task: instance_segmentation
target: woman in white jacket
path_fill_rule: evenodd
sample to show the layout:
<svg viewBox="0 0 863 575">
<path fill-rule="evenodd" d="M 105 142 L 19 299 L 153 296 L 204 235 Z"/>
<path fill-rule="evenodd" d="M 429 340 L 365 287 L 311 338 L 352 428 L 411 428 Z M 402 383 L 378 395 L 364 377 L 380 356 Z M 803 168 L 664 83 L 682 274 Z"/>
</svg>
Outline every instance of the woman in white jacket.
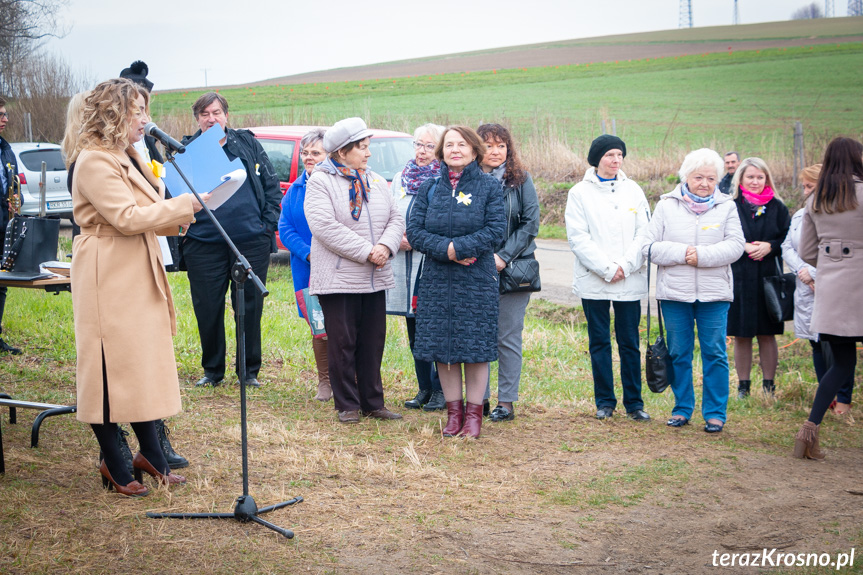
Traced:
<svg viewBox="0 0 863 575">
<path fill-rule="evenodd" d="M 724 169 L 722 158 L 715 151 L 704 148 L 687 154 L 679 172 L 681 183 L 673 191 L 663 195 L 657 205 L 644 242 L 643 251 L 658 267 L 656 297 L 660 302 L 664 317 L 672 366 L 671 386 L 675 397 L 675 405 L 667 425 L 680 428 L 691 420 L 695 404 L 693 377 L 694 330 L 697 326 L 702 359 L 703 379 L 702 414 L 705 420 L 705 432 L 719 433 L 724 427 L 729 391 L 729 367 L 726 346 L 727 313 L 733 296 L 733 279 L 730 265 L 742 256 L 745 241 L 735 204 L 730 196 L 723 194 L 717 186 Z"/>
<path fill-rule="evenodd" d="M 616 338 L 620 357 L 623 403 L 630 418 L 639 421 L 650 420 L 649 416 L 643 409 L 638 326 L 641 318 L 641 299 L 647 295 L 646 274 L 641 249 L 641 239 L 650 219 L 649 206 L 641 187 L 619 170 L 627 151 L 624 142 L 615 136 L 601 135 L 592 142 L 588 155 L 589 168 L 582 181 L 570 190 L 565 215 L 567 235 L 571 249 L 575 255 L 573 293 L 580 296 L 587 321 L 594 387 L 597 419 L 606 419 L 612 416 L 617 403 L 614 391 L 610 331 L 610 306 L 614 308 Z"/>
</svg>

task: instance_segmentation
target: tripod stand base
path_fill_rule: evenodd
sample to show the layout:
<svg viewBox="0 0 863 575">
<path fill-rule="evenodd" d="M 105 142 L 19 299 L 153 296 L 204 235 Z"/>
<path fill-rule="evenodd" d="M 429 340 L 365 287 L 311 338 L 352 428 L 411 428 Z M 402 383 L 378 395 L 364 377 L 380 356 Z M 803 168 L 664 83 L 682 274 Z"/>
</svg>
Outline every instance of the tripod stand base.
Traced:
<svg viewBox="0 0 863 575">
<path fill-rule="evenodd" d="M 290 530 L 282 528 L 260 518 L 259 514 L 266 513 L 304 501 L 301 495 L 290 500 L 258 509 L 254 499 L 249 495 L 242 495 L 237 498 L 234 513 L 160 513 L 146 512 L 147 517 L 154 518 L 197 519 L 235 519 L 242 523 L 254 522 L 279 533 L 289 539 L 294 537 L 294 533 Z"/>
</svg>

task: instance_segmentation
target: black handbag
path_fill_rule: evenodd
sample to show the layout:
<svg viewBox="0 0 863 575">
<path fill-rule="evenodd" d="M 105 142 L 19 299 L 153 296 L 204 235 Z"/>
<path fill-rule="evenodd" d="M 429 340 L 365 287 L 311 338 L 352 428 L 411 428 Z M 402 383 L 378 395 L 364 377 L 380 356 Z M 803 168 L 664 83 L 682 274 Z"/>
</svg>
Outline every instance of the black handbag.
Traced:
<svg viewBox="0 0 863 575">
<path fill-rule="evenodd" d="M 537 292 L 541 291 L 540 269 L 539 261 L 532 255 L 525 257 L 516 257 L 500 271 L 500 277 L 499 290 L 500 294 L 523 292 Z M 519 205 L 523 206 L 523 200 L 521 196 L 521 187 L 518 188 L 519 200 Z M 520 212 L 518 215 L 520 223 Z"/>
<path fill-rule="evenodd" d="M 8 223 L 5 235 L 2 261 L 0 267 L 3 271 L 10 272 L 23 277 L 3 276 L 12 279 L 32 279 L 31 276 L 39 274 L 40 266 L 43 262 L 57 260 L 59 233 L 59 219 L 30 216 L 15 215 Z"/>
<path fill-rule="evenodd" d="M 796 275 L 792 273 L 783 273 L 779 262 L 779 258 L 775 258 L 778 275 L 763 277 L 763 290 L 767 314 L 771 321 L 776 323 L 790 321 L 794 318 L 794 293 L 796 285 Z"/>
<path fill-rule="evenodd" d="M 651 320 L 649 291 L 650 281 L 651 256 L 652 244 L 648 251 L 648 293 L 647 316 L 647 343 L 645 363 L 645 377 L 650 392 L 661 393 L 669 386 L 669 374 L 668 369 L 670 361 L 669 353 L 665 342 L 660 303 L 657 299 L 659 334 L 654 343 L 650 344 L 650 328 Z"/>
<path fill-rule="evenodd" d="M 532 257 L 527 257 L 523 258 L 517 258 L 505 266 L 500 272 L 500 293 L 535 292 L 541 291 L 540 270 L 539 261 Z"/>
</svg>

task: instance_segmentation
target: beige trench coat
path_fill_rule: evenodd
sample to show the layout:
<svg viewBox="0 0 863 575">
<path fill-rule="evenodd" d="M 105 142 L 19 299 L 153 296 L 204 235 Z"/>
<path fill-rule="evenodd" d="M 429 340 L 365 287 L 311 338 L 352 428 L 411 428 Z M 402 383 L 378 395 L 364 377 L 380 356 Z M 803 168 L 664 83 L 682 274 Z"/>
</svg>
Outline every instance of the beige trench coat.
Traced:
<svg viewBox="0 0 863 575">
<path fill-rule="evenodd" d="M 178 378 L 172 338 L 176 332 L 175 311 L 156 235 L 177 235 L 181 224 L 190 222 L 194 215 L 191 196 L 185 195 L 164 201 L 164 186 L 149 170 L 132 147 L 124 152 L 84 150 L 76 161 L 72 188 L 73 214 L 83 233 L 74 239 L 71 279 L 77 355 L 77 419 L 89 423 L 103 423 L 103 362 L 106 369 L 110 422 L 150 421 L 178 413 L 181 409 Z M 130 155 L 138 160 L 146 177 L 131 163 Z"/>
<path fill-rule="evenodd" d="M 817 268 L 817 275 L 814 304 L 810 326 L 811 333 L 850 337 L 863 337 L 863 291 L 860 287 L 863 276 L 863 182 L 855 179 L 856 196 L 858 205 L 856 209 L 838 213 L 813 213 L 812 208 L 814 193 L 807 202 L 801 231 L 799 255 L 807 263 Z"/>
</svg>

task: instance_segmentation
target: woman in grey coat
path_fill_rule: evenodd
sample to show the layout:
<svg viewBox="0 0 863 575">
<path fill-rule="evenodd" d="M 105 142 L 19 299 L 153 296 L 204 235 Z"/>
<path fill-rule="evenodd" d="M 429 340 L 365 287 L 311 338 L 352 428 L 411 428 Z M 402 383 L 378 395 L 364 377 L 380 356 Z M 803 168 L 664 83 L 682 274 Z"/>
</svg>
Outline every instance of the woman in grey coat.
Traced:
<svg viewBox="0 0 863 575">
<path fill-rule="evenodd" d="M 803 261 L 798 253 L 803 219 L 806 209 L 805 205 L 792 216 L 790 229 L 782 244 L 783 258 L 789 269 L 797 275 L 794 297 L 795 302 L 794 321 L 795 336 L 809 341 L 811 348 L 816 377 L 819 383 L 828 368 L 825 352 L 829 353 L 829 343 L 820 341 L 817 333 L 812 332 L 810 326 L 815 296 L 815 288 L 816 268 Z M 833 404 L 834 412 L 839 415 L 847 413 L 850 408 L 854 382 L 852 376 L 841 387 Z M 805 202 L 816 188 L 821 169 L 821 163 L 805 168 L 801 173 L 801 177 Z"/>
<path fill-rule="evenodd" d="M 482 124 L 476 132 L 485 141 L 486 153 L 481 166 L 484 172 L 492 174 L 503 186 L 504 209 L 506 214 L 506 234 L 504 239 L 496 248 L 494 255 L 496 268 L 499 273 L 517 258 L 535 258 L 534 253 L 536 246 L 534 240 L 539 231 L 540 211 L 536 190 L 531 177 L 524 169 L 515 148 L 510 132 L 500 124 Z M 517 401 L 522 367 L 522 335 L 526 310 L 530 297 L 530 292 L 501 293 L 499 303 L 498 338 L 498 403 L 490 415 L 491 422 L 514 420 L 513 402 Z M 490 389 L 485 392 L 488 399 Z"/>
<path fill-rule="evenodd" d="M 726 348 L 726 331 L 728 310 L 733 296 L 733 284 L 731 266 L 744 252 L 744 237 L 735 203 L 717 187 L 723 168 L 722 158 L 715 151 L 705 148 L 688 153 L 680 169 L 681 185 L 661 197 L 649 226 L 643 250 L 658 267 L 656 294 L 664 316 L 672 365 L 673 377 L 669 377 L 675 398 L 675 405 L 667 426 L 682 427 L 691 419 L 695 403 L 692 368 L 696 325 L 700 345 L 703 369 L 702 415 L 705 421 L 704 430 L 709 433 L 721 432 L 725 424 L 729 387 L 729 367 Z"/>
<path fill-rule="evenodd" d="M 427 179 L 436 177 L 440 171 L 440 163 L 435 157 L 435 151 L 444 127 L 429 123 L 421 126 L 414 131 L 415 156 L 392 180 L 391 191 L 399 213 L 407 220 L 416 201 L 418 189 Z M 386 292 L 387 314 L 405 316 L 406 325 L 411 352 L 415 348 L 417 286 L 424 255 L 412 247 L 404 233 L 398 252 L 391 262 L 396 286 Z M 415 369 L 419 390 L 415 397 L 404 402 L 405 408 L 429 411 L 445 409 L 445 401 L 435 363 L 414 358 Z"/>
<path fill-rule="evenodd" d="M 818 428 L 824 415 L 840 387 L 853 374 L 856 357 L 856 343 L 863 341 L 863 290 L 859 289 L 860 279 L 863 275 L 863 144 L 850 138 L 836 138 L 828 146 L 825 152 L 822 169 L 816 189 L 809 198 L 803 220 L 799 253 L 805 262 L 816 267 L 818 271 L 818 282 L 810 327 L 830 344 L 834 362 L 820 381 L 809 417 L 795 437 L 794 457 L 824 459 L 819 445 Z"/>
</svg>

